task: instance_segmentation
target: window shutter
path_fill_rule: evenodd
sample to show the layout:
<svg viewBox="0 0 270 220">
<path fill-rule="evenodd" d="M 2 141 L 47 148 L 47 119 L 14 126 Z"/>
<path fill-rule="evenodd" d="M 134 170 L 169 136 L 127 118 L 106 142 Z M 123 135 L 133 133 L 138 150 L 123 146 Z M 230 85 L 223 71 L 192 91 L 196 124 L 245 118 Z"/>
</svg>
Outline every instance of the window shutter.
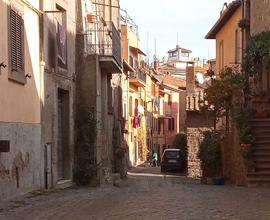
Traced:
<svg viewBox="0 0 270 220">
<path fill-rule="evenodd" d="M 24 46 L 23 40 L 23 36 L 24 32 L 23 27 L 23 21 L 22 16 L 17 13 L 13 10 L 11 8 L 10 13 L 10 36 L 11 42 L 10 47 L 11 45 L 11 67 L 13 71 L 18 71 L 16 72 L 23 71 L 24 69 L 24 55 L 23 44 Z"/>
<path fill-rule="evenodd" d="M 11 69 L 13 70 L 17 70 L 17 55 L 16 38 L 16 12 L 13 10 L 11 10 L 10 13 L 10 33 L 11 45 L 10 43 L 11 49 Z"/>
<path fill-rule="evenodd" d="M 16 34 L 17 48 L 17 68 L 20 70 L 24 70 L 24 59 L 23 44 L 24 46 L 23 40 L 23 36 L 24 32 L 23 27 L 23 22 L 22 17 L 18 14 L 16 14 L 16 24 L 17 24 L 16 28 L 17 36 Z"/>
</svg>

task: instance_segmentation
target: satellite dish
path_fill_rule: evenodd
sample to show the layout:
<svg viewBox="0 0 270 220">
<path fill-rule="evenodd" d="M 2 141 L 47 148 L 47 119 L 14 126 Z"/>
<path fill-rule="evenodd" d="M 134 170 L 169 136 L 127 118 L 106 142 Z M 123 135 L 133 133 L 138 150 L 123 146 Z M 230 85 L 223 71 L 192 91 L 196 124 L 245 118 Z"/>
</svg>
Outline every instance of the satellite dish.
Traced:
<svg viewBox="0 0 270 220">
<path fill-rule="evenodd" d="M 197 73 L 196 75 L 197 81 L 200 83 L 198 84 L 203 84 L 205 80 L 204 77 L 205 76 L 201 73 Z"/>
</svg>

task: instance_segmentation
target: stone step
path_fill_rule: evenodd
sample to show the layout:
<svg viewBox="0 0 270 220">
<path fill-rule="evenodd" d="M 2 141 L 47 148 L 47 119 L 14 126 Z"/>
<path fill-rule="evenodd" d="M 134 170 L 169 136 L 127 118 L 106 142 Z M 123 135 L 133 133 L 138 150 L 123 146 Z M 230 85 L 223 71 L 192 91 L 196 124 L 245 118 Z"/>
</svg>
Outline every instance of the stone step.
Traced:
<svg viewBox="0 0 270 220">
<path fill-rule="evenodd" d="M 270 152 L 270 144 L 269 146 L 265 145 L 252 145 L 252 150 L 255 152 L 259 151 L 258 152 L 264 151 L 262 152 L 268 152 L 266 153 Z"/>
<path fill-rule="evenodd" d="M 255 139 L 254 144 L 254 146 L 259 145 L 261 145 L 270 146 L 270 140 L 263 140 Z"/>
<path fill-rule="evenodd" d="M 270 152 L 262 152 L 254 150 L 252 154 L 254 158 L 257 157 L 269 157 L 269 161 L 270 159 Z"/>
<path fill-rule="evenodd" d="M 248 177 L 248 181 L 251 183 L 259 183 L 257 184 L 266 183 L 270 183 L 270 177 Z"/>
<path fill-rule="evenodd" d="M 254 157 L 253 160 L 255 163 L 269 163 L 270 165 L 270 158 L 269 157 L 265 158 Z"/>
<path fill-rule="evenodd" d="M 270 172 L 270 163 L 268 164 L 256 164 L 256 162 L 254 167 L 256 172 Z"/>
<path fill-rule="evenodd" d="M 259 136 L 254 136 L 255 142 L 256 143 L 264 142 L 269 143 L 270 143 L 270 137 L 268 136 L 263 136 L 257 137 Z"/>
<path fill-rule="evenodd" d="M 260 123 L 265 122 L 270 124 L 270 118 L 254 118 L 250 120 L 249 119 L 250 123 L 254 124 L 255 123 Z"/>
<path fill-rule="evenodd" d="M 266 172 L 261 171 L 263 172 L 251 172 L 247 174 L 248 178 L 264 178 L 269 177 L 270 179 L 270 172 L 264 171 Z"/>
<path fill-rule="evenodd" d="M 268 135 L 270 136 L 270 129 L 268 128 L 262 127 L 258 127 L 253 129 L 252 128 L 252 132 L 254 136 L 261 135 L 261 134 Z"/>
</svg>

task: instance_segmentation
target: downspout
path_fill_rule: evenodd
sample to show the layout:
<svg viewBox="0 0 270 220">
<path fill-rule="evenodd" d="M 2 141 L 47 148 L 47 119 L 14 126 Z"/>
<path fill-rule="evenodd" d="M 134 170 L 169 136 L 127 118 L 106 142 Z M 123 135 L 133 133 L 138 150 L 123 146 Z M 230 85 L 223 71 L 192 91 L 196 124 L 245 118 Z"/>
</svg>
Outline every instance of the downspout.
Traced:
<svg viewBox="0 0 270 220">
<path fill-rule="evenodd" d="M 43 134 L 43 124 L 44 104 L 44 99 L 45 95 L 44 86 L 45 81 L 44 74 L 45 65 L 44 56 L 44 15 L 42 12 L 39 17 L 39 40 L 40 38 L 39 44 L 39 48 L 40 74 L 40 108 L 41 114 L 40 112 L 41 122 L 41 145 L 42 147 L 45 142 Z M 50 172 L 50 171 L 46 169 L 51 166 L 47 164 L 48 159 L 47 161 L 44 161 L 44 178 L 45 188 L 48 189 L 49 185 L 48 180 L 49 180 L 48 176 Z M 46 159 L 52 155 L 47 155 L 46 145 L 44 145 L 44 147 L 41 152 L 43 153 L 42 158 Z M 43 8 L 44 0 L 40 0 L 39 5 L 40 11 L 43 11 Z"/>
</svg>

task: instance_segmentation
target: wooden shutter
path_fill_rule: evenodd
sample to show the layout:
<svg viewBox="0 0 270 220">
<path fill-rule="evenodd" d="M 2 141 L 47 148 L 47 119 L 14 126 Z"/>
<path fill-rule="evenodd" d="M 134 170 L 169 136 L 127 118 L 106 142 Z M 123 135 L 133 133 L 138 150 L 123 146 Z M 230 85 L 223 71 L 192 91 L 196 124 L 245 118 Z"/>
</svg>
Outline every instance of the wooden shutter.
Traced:
<svg viewBox="0 0 270 220">
<path fill-rule="evenodd" d="M 18 13 L 11 9 L 10 12 L 10 38 L 11 44 L 10 42 L 11 50 L 11 65 L 12 71 L 15 71 L 19 72 L 24 70 L 24 56 L 23 43 L 24 45 L 23 38 L 24 31 L 23 28 L 23 21 L 22 16 L 18 14 Z"/>
</svg>

